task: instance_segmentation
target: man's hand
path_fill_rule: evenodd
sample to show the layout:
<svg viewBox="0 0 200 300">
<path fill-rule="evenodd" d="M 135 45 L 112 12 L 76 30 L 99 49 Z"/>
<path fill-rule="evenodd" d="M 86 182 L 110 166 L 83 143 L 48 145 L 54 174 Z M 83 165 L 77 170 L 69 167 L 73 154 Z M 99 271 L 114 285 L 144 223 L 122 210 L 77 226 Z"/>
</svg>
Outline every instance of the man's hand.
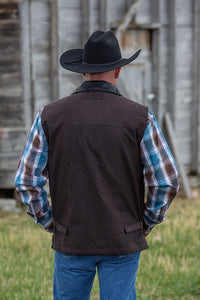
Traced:
<svg viewBox="0 0 200 300">
<path fill-rule="evenodd" d="M 146 238 L 147 234 L 148 236 L 149 234 L 154 226 L 155 225 L 150 225 L 148 226 L 143 220 L 143 233 Z"/>
<path fill-rule="evenodd" d="M 45 228 L 47 232 L 52 233 L 54 232 L 54 222 L 52 222 L 49 226 Z"/>
<path fill-rule="evenodd" d="M 150 232 L 147 232 L 147 234 L 143 228 L 143 233 L 145 237 L 148 236 Z"/>
</svg>

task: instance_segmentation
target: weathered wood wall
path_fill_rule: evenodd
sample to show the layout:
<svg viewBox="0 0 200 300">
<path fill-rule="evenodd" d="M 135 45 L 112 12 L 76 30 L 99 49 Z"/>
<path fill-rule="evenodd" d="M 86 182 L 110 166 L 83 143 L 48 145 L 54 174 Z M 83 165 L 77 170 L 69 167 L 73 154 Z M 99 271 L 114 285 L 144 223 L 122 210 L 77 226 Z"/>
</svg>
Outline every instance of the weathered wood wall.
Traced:
<svg viewBox="0 0 200 300">
<path fill-rule="evenodd" d="M 20 67 L 20 25 L 18 4 L 18 0 L 7 1 L 1 0 L 0 3 L 0 187 L 6 187 L 13 186 L 13 175 L 16 169 L 16 162 L 19 158 L 19 155 L 22 149 L 21 142 L 24 141 L 25 135 L 23 115 L 22 87 Z"/>
<path fill-rule="evenodd" d="M 37 111 L 46 104 L 70 93 L 84 80 L 81 75 L 63 70 L 59 65 L 59 55 L 67 49 L 82 47 L 84 42 L 90 33 L 99 29 L 109 29 L 116 30 L 133 1 L 129 0 L 26 0 L 16 0 L 10 1 L 0 0 L 0 28 L 1 38 L 0 59 L 1 63 L 0 70 L 0 136 L 1 140 L 0 153 L 0 187 L 13 185 L 14 171 L 28 131 Z M 200 90 L 199 86 L 200 78 L 200 0 L 137 0 L 134 6 L 133 17 L 126 31 L 122 34 L 120 39 L 123 55 L 128 57 L 139 48 L 143 49 L 142 53 L 135 63 L 131 64 L 122 70 L 121 78 L 119 85 L 123 92 L 137 101 L 148 105 L 156 114 L 161 125 L 164 113 L 168 111 L 173 121 L 181 159 L 188 172 L 200 173 Z"/>
</svg>

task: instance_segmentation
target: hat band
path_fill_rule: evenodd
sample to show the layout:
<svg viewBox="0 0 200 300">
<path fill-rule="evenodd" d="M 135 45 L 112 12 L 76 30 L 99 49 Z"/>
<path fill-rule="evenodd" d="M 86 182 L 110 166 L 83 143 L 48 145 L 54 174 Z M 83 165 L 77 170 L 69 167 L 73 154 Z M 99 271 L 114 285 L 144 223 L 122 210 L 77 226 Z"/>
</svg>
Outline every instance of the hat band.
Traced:
<svg viewBox="0 0 200 300">
<path fill-rule="evenodd" d="M 87 63 L 83 61 L 82 62 L 83 65 L 90 66 L 95 66 L 93 67 L 97 66 L 95 67 L 102 66 L 110 66 L 120 62 L 124 59 L 123 58 L 119 58 L 121 59 L 108 63 L 101 64 L 103 63 L 95 64 L 93 64 Z"/>
</svg>

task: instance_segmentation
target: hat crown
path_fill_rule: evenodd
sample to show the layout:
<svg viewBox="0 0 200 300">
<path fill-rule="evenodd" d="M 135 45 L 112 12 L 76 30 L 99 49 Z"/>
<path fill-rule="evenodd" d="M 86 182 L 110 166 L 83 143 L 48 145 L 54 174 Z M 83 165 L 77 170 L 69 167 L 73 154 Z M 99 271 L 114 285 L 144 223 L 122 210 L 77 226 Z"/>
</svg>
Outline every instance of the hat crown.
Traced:
<svg viewBox="0 0 200 300">
<path fill-rule="evenodd" d="M 107 72 L 115 69 L 120 68 L 130 63 L 136 59 L 140 53 L 141 49 L 128 58 L 122 58 L 121 52 L 117 38 L 112 31 L 103 32 L 105 31 L 96 31 L 92 33 L 88 40 L 85 44 L 84 49 L 74 49 L 68 50 L 63 53 L 60 58 L 60 63 L 63 68 L 74 72 L 83 73 L 96 73 Z"/>
<path fill-rule="evenodd" d="M 83 56 L 83 63 L 92 64 L 105 64 L 110 63 L 121 60 L 121 53 L 118 41 L 113 32 L 111 31 L 104 32 L 102 31 L 95 31 L 89 38 L 84 47 Z"/>
</svg>

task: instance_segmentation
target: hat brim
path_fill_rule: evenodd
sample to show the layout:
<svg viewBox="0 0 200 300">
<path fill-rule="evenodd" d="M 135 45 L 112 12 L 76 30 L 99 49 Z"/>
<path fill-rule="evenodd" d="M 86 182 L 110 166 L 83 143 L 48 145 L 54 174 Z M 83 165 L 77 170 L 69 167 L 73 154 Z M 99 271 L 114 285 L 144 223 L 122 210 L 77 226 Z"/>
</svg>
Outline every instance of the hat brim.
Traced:
<svg viewBox="0 0 200 300">
<path fill-rule="evenodd" d="M 61 55 L 60 59 L 60 63 L 63 68 L 70 71 L 80 73 L 87 73 L 91 74 L 94 73 L 98 73 L 110 71 L 117 68 L 122 67 L 130 63 L 136 59 L 140 53 L 141 49 L 139 50 L 135 53 L 129 58 L 121 58 L 120 60 L 105 64 L 89 64 L 85 63 L 82 61 L 83 55 L 83 49 L 73 49 L 65 52 Z"/>
</svg>

